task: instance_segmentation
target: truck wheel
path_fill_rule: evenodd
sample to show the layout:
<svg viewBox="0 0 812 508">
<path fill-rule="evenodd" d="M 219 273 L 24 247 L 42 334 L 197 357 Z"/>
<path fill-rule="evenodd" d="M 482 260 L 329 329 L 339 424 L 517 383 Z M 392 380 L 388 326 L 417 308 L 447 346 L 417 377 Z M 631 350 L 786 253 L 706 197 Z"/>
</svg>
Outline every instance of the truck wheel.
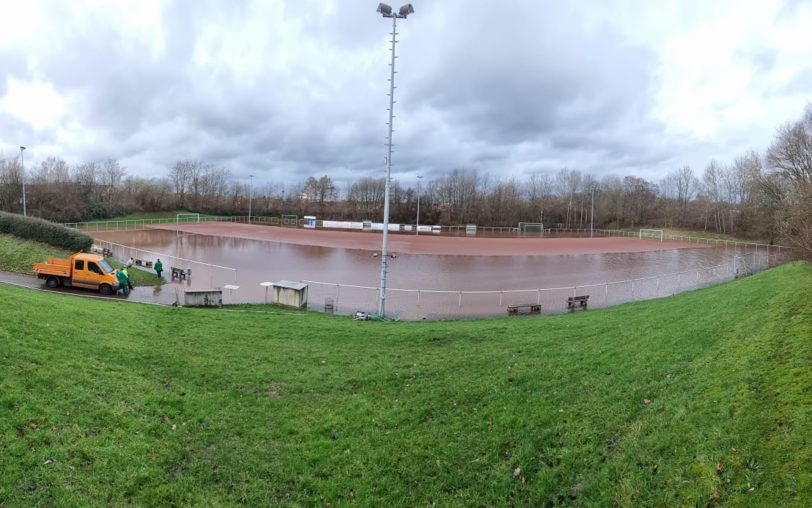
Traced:
<svg viewBox="0 0 812 508">
<path fill-rule="evenodd" d="M 112 293 L 112 289 L 110 285 L 106 284 L 102 284 L 101 286 L 100 284 L 99 290 L 102 295 L 109 295 Z"/>
<path fill-rule="evenodd" d="M 58 278 L 53 276 L 49 276 L 46 280 L 46 285 L 50 288 L 55 288 L 59 287 L 60 283 Z"/>
</svg>

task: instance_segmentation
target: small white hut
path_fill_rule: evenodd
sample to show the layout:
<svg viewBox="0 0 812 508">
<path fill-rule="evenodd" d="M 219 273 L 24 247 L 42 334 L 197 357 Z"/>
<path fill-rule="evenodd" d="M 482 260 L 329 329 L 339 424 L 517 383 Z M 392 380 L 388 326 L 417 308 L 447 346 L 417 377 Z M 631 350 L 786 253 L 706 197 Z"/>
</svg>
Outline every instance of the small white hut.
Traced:
<svg viewBox="0 0 812 508">
<path fill-rule="evenodd" d="M 307 291 L 308 285 L 303 283 L 283 280 L 273 283 L 274 298 L 274 302 L 278 304 L 296 308 L 306 307 L 307 303 Z"/>
</svg>

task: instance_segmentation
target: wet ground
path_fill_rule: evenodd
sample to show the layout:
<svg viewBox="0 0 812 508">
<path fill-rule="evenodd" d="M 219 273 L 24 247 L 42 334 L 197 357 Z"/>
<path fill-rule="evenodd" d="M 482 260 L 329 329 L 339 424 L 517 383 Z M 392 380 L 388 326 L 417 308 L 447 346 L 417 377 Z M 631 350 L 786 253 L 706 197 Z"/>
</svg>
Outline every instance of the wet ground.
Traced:
<svg viewBox="0 0 812 508">
<path fill-rule="evenodd" d="M 69 288 L 63 287 L 51 289 L 46 286 L 44 281 L 34 276 L 9 272 L 0 272 L 0 282 L 20 287 L 35 289 L 60 294 L 65 294 L 90 298 L 96 298 L 107 300 L 164 305 L 170 305 L 182 302 L 183 296 L 181 287 L 174 284 L 157 285 L 153 287 L 148 286 L 136 287 L 128 295 L 120 294 L 104 296 L 95 291 L 77 288 Z"/>
<path fill-rule="evenodd" d="M 397 257 L 389 260 L 387 314 L 409 319 L 488 315 L 504 315 L 507 304 L 542 303 L 545 312 L 565 311 L 567 296 L 591 294 L 590 306 L 609 305 L 629 300 L 658 297 L 732 278 L 735 271 L 734 257 L 743 253 L 740 249 L 711 248 L 682 243 L 630 238 L 518 239 L 471 242 L 472 238 L 426 238 L 420 242 L 391 234 Z M 223 303 L 261 303 L 272 297 L 260 283 L 284 280 L 309 281 L 309 301 L 312 308 L 321 308 L 328 299 L 343 313 L 376 311 L 381 262 L 373 247 L 381 241 L 380 233 L 346 233 L 307 231 L 279 240 L 279 233 L 288 234 L 285 228 L 220 223 L 240 237 L 194 233 L 207 230 L 187 224 L 182 232 L 162 229 L 94 233 L 95 238 L 131 247 L 112 246 L 115 257 L 151 260 L 162 257 L 166 273 L 174 266 L 193 271 L 188 280 L 163 287 L 158 294 L 161 300 L 182 302 L 182 289 L 223 288 Z M 324 239 L 338 245 L 356 245 L 360 248 L 300 244 L 309 237 L 324 244 Z M 517 256 L 504 254 L 504 244 L 519 245 Z M 459 254 L 420 254 L 426 250 L 451 249 Z M 573 253 L 560 253 L 565 246 Z"/>
</svg>

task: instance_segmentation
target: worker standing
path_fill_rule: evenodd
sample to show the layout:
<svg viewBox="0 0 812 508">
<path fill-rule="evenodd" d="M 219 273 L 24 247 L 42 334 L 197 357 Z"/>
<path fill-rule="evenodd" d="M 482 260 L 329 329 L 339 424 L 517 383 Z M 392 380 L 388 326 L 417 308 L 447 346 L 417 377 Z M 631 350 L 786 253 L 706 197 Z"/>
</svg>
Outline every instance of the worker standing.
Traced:
<svg viewBox="0 0 812 508">
<path fill-rule="evenodd" d="M 128 289 L 131 290 L 133 289 L 133 285 L 132 284 L 129 276 L 129 272 L 127 267 L 125 267 L 125 268 L 121 270 L 127 279 Z"/>
<path fill-rule="evenodd" d="M 158 278 L 161 278 L 162 270 L 162 263 L 160 259 L 157 259 L 156 264 L 155 262 L 154 268 L 157 274 Z"/>
<path fill-rule="evenodd" d="M 117 270 L 116 273 L 116 277 L 118 281 L 120 288 L 124 295 L 128 295 L 130 288 L 129 280 L 126 274 L 125 270 Z"/>
</svg>

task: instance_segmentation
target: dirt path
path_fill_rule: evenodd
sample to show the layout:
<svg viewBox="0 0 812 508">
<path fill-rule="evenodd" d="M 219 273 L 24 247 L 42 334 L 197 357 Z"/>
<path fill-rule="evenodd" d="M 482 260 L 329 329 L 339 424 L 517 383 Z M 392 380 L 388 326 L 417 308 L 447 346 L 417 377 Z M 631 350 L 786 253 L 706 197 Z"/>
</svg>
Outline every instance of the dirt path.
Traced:
<svg viewBox="0 0 812 508">
<path fill-rule="evenodd" d="M 177 297 L 181 302 L 183 298 L 182 291 L 177 293 L 175 284 L 165 284 L 161 286 L 150 287 L 146 286 L 136 287 L 126 296 L 122 294 L 103 296 L 96 292 L 82 289 L 70 288 L 63 288 L 51 289 L 46 286 L 44 281 L 34 276 L 0 271 L 0 283 L 21 287 L 45 291 L 53 293 L 107 300 L 149 304 L 170 305 L 176 302 Z"/>
</svg>

